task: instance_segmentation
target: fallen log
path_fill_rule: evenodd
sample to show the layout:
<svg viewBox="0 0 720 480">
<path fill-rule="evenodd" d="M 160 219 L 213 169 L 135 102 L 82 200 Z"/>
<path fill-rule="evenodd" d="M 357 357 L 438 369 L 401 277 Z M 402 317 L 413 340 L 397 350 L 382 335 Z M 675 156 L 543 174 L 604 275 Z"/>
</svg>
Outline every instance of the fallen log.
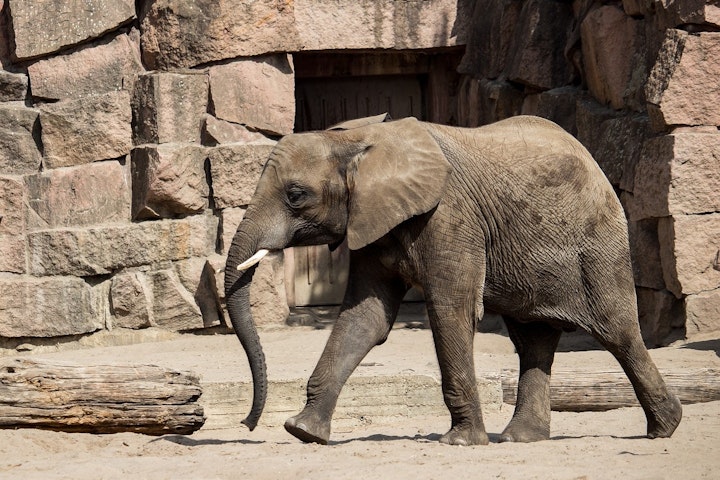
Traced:
<svg viewBox="0 0 720 480">
<path fill-rule="evenodd" d="M 81 365 L 42 361 L 24 358 L 0 360 L 0 428 L 38 428 L 70 432 L 107 433 L 134 432 L 152 435 L 192 433 L 200 428 L 205 420 L 203 409 L 197 402 L 202 392 L 198 376 L 191 373 L 170 370 L 153 365 Z"/>
<path fill-rule="evenodd" d="M 635 393 L 625 373 L 619 370 L 553 370 L 550 383 L 551 409 L 558 411 L 602 411 L 624 407 L 639 406 Z M 720 370 L 711 368 L 665 370 L 661 372 L 669 389 L 678 396 L 683 404 L 699 403 L 720 400 Z M 503 402 L 514 405 L 516 400 L 518 371 L 509 369 L 502 371 L 501 380 L 503 395 Z"/>
</svg>

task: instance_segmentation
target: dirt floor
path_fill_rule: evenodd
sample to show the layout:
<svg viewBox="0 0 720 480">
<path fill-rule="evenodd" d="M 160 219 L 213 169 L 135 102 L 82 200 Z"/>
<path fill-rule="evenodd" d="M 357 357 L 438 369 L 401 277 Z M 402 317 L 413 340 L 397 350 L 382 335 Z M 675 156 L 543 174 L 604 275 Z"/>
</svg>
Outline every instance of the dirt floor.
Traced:
<svg viewBox="0 0 720 480">
<path fill-rule="evenodd" d="M 551 440 L 530 444 L 497 443 L 498 436 L 513 413 L 510 404 L 484 416 L 491 441 L 489 446 L 455 447 L 438 444 L 437 438 L 448 429 L 448 416 L 400 418 L 379 423 L 370 421 L 361 426 L 333 431 L 329 446 L 303 444 L 278 427 L 259 426 L 253 433 L 241 428 L 223 429 L 202 429 L 190 436 L 171 435 L 155 437 L 127 433 L 107 435 L 74 434 L 36 430 L 0 430 L 0 479 L 215 479 L 238 478 L 265 479 L 344 479 L 367 478 L 410 479 L 482 478 L 517 479 L 656 479 L 720 479 L 720 401 L 684 406 L 684 419 L 672 439 L 645 439 L 645 419 L 641 408 L 626 408 L 603 412 L 553 412 Z M 178 368 L 192 368 L 216 379 L 229 370 L 211 354 L 228 357 L 222 350 L 226 347 L 237 353 L 237 363 L 244 362 L 233 337 L 182 336 L 178 339 L 135 346 L 96 348 L 30 355 L 77 361 L 117 361 L 130 356 L 136 363 L 142 355 L 153 363 L 178 361 Z M 271 370 L 290 352 L 303 352 L 308 361 L 291 362 L 297 375 L 308 375 L 328 332 L 286 329 L 262 334 Z M 367 365 L 387 365 L 398 371 L 425 361 L 433 369 L 430 333 L 405 331 L 392 333 L 387 343 L 372 352 Z M 676 368 L 705 366 L 719 368 L 720 339 L 652 350 L 658 365 Z M 498 369 L 517 362 L 507 339 L 499 335 L 477 334 L 476 360 Z M 608 361 L 607 352 L 559 352 L 557 364 L 569 365 Z M 423 351 L 420 361 L 411 351 Z M 176 355 L 177 348 L 187 354 Z"/>
</svg>

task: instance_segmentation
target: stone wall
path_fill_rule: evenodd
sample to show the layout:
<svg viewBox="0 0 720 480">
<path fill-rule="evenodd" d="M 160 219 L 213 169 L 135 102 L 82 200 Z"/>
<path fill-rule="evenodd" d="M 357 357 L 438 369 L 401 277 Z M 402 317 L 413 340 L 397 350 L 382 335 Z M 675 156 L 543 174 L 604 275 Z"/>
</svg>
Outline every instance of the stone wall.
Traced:
<svg viewBox="0 0 720 480">
<path fill-rule="evenodd" d="M 44 342 L 48 338 L 73 338 L 105 330 L 160 328 L 178 331 L 204 329 L 227 324 L 222 307 L 224 254 L 249 202 L 264 162 L 278 137 L 293 132 L 295 116 L 293 51 L 334 49 L 421 49 L 462 45 L 462 33 L 455 24 L 459 6 L 454 0 L 365 2 L 185 0 L 86 0 L 81 2 L 22 0 L 0 0 L 0 323 L 0 342 L 5 348 Z M 283 323 L 287 315 L 282 255 L 260 265 L 250 294 L 258 325 Z"/>
<path fill-rule="evenodd" d="M 623 2 L 486 0 L 365 1 L 87 0 L 83 2 L 0 0 L 0 338 L 9 346 L 52 338 L 70 338 L 118 328 L 192 330 L 224 325 L 221 271 L 229 239 L 243 216 L 266 156 L 279 136 L 293 132 L 295 115 L 295 52 L 438 51 L 468 45 L 459 70 L 462 81 L 447 95 L 460 125 L 476 126 L 522 112 L 550 117 L 579 138 L 596 157 L 628 208 L 642 327 L 649 343 L 663 343 L 672 328 L 687 326 L 688 335 L 720 330 L 720 199 L 718 193 L 720 34 L 720 9 L 715 1 L 627 0 Z M 262 265 L 252 295 L 258 324 L 276 324 L 287 316 L 281 257 Z"/>
<path fill-rule="evenodd" d="M 609 2 L 578 0 L 571 2 L 531 0 L 477 0 L 466 52 L 459 70 L 463 75 L 459 95 L 460 125 L 475 126 L 519 114 L 533 114 L 550 118 L 578 137 L 596 159 L 621 198 L 628 217 L 641 325 L 647 343 L 657 345 L 673 338 L 672 329 L 684 329 L 688 338 L 720 330 L 720 126 L 720 3 L 716 0 L 628 0 Z"/>
</svg>

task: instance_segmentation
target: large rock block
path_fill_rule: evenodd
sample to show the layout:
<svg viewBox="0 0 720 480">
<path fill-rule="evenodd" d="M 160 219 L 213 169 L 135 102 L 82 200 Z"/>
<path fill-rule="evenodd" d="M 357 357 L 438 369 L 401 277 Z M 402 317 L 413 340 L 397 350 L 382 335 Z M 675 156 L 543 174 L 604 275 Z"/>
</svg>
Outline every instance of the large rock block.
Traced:
<svg viewBox="0 0 720 480">
<path fill-rule="evenodd" d="M 665 281 L 668 290 L 677 296 L 699 293 L 720 288 L 720 213 L 705 215 L 676 215 L 672 217 L 659 218 L 658 229 L 661 249 L 660 251 Z"/>
<path fill-rule="evenodd" d="M 466 76 L 461 81 L 458 91 L 458 125 L 465 127 L 474 127 L 487 124 L 521 114 L 524 97 L 524 92 L 505 80 L 496 80 L 478 79 Z"/>
<path fill-rule="evenodd" d="M 720 133 L 679 133 L 648 139 L 644 144 L 635 173 L 634 196 L 629 208 L 630 218 L 637 219 L 652 217 L 662 217 L 670 215 L 710 213 L 720 211 L 720 196 L 717 189 L 720 184 Z"/>
<path fill-rule="evenodd" d="M 264 166 L 273 147 L 272 145 L 228 144 L 208 149 L 208 154 L 213 185 L 213 196 L 216 208 L 239 207 L 248 205 L 253 195 Z"/>
<path fill-rule="evenodd" d="M 243 56 L 252 56 L 281 51 L 296 51 L 300 48 L 295 23 L 294 9 L 296 2 L 280 2 L 273 0 L 263 0 L 241 3 L 225 0 L 147 0 L 140 12 L 143 60 L 150 69 L 166 69 L 190 67 L 225 59 Z"/>
<path fill-rule="evenodd" d="M 164 73 L 155 72 L 140 76 L 136 82 L 133 100 L 134 132 L 134 141 L 136 145 L 147 143 L 193 142 L 199 144 L 201 136 L 201 125 L 207 110 L 208 94 L 208 79 L 204 72 Z"/>
<path fill-rule="evenodd" d="M 118 161 L 106 161 L 80 166 L 50 170 L 25 177 L 29 199 L 28 204 L 28 228 L 32 230 L 101 224 L 123 223 L 130 221 L 130 190 L 125 169 Z"/>
<path fill-rule="evenodd" d="M 149 272 L 148 277 L 153 293 L 153 322 L 155 326 L 178 331 L 203 328 L 204 324 L 201 312 L 193 297 L 182 284 L 174 270 L 169 269 L 159 271 Z"/>
<path fill-rule="evenodd" d="M 15 58 L 25 60 L 55 52 L 65 47 L 77 44 L 89 39 L 95 38 L 135 19 L 135 2 L 131 0 L 98 0 L 66 1 L 50 0 L 40 3 L 36 0 L 7 0 L 10 7 L 15 47 Z"/>
<path fill-rule="evenodd" d="M 201 313 L 204 328 L 226 324 L 222 308 L 216 273 L 208 258 L 202 258 L 192 258 L 174 262 L 175 270 L 183 286 L 192 296 Z M 214 253 L 210 258 L 217 257 Z"/>
<path fill-rule="evenodd" d="M 662 346 L 666 344 L 666 340 L 673 329 L 678 327 L 682 327 L 684 320 L 683 302 L 666 290 L 656 290 L 645 288 L 637 288 L 638 315 L 643 339 L 648 347 Z"/>
<path fill-rule="evenodd" d="M 608 120 L 620 117 L 621 113 L 599 103 L 594 98 L 588 97 L 579 99 L 576 104 L 577 138 L 588 150 L 594 157 L 600 150 L 602 142 L 598 134 L 603 124 Z"/>
<path fill-rule="evenodd" d="M 507 79 L 535 88 L 546 90 L 566 85 L 571 81 L 573 74 L 571 66 L 563 54 L 567 38 L 567 28 L 573 20 L 572 6 L 564 2 L 529 0 L 523 5 L 515 32 L 515 36 L 509 51 L 513 52 L 506 69 Z"/>
<path fill-rule="evenodd" d="M 115 327 L 136 329 L 150 327 L 152 323 L 152 290 L 144 274 L 140 272 L 126 272 L 113 276 L 110 289 L 111 324 L 110 328 Z"/>
<path fill-rule="evenodd" d="M 640 157 L 644 140 L 648 137 L 650 131 L 647 116 L 640 114 L 632 114 L 619 116 L 614 113 L 608 114 L 607 110 L 581 107 L 583 112 L 577 115 L 578 137 L 590 152 L 601 168 L 613 186 L 620 187 L 626 191 L 633 192 L 636 167 Z"/>
<path fill-rule="evenodd" d="M 0 176 L 0 272 L 26 273 L 26 260 L 25 231 L 26 225 L 25 208 L 26 198 L 24 186 L 20 177 L 8 177 Z"/>
<path fill-rule="evenodd" d="M 720 27 L 720 5 L 714 0 L 655 0 L 653 3 L 653 8 L 656 18 L 656 23 L 660 29 L 673 28 L 680 26 L 697 25 L 701 28 L 710 29 Z"/>
<path fill-rule="evenodd" d="M 648 101 L 648 108 L 653 128 L 658 131 L 666 130 L 669 126 L 682 125 L 720 125 L 720 111 L 717 107 L 720 103 L 720 84 L 717 80 L 720 76 L 720 32 L 709 32 L 691 35 L 686 32 L 677 30 L 668 30 L 667 35 L 648 80 L 645 93 Z"/>
<path fill-rule="evenodd" d="M 25 174 L 39 171 L 42 159 L 38 145 L 40 138 L 40 132 L 39 111 L 28 108 L 18 103 L 0 104 L 0 171 L 4 174 Z"/>
<path fill-rule="evenodd" d="M 205 166 L 206 160 L 206 149 L 198 145 L 177 144 L 146 145 L 133 150 L 131 160 L 133 200 L 133 219 L 141 219 L 165 217 L 172 217 L 176 215 L 201 212 L 208 207 L 209 187 L 206 180 Z"/>
<path fill-rule="evenodd" d="M 19 235 L 13 236 L 0 234 L 0 272 L 22 273 L 26 273 L 26 240 L 24 235 Z"/>
<path fill-rule="evenodd" d="M 215 280 L 215 271 L 210 267 L 206 258 L 195 258 L 174 262 L 174 267 L 151 271 L 127 271 L 113 277 L 110 290 L 112 321 L 112 326 L 116 327 L 137 329 L 153 326 L 178 331 L 214 326 L 224 323 Z"/>
<path fill-rule="evenodd" d="M 647 75 L 643 53 L 644 29 L 642 22 L 626 15 L 623 10 L 615 6 L 605 5 L 592 11 L 586 16 L 581 25 L 582 48 L 585 77 L 589 89 L 593 96 L 601 102 L 617 109 L 629 106 L 637 107 L 641 105 L 641 98 L 636 98 L 641 92 L 642 84 L 637 79 L 645 79 Z"/>
<path fill-rule="evenodd" d="M 105 327 L 105 309 L 103 297 L 82 279 L 71 277 L 59 277 L 37 278 L 22 276 L 0 276 L 0 289 L 3 293 L 0 297 L 0 337 L 51 337 L 89 333 Z"/>
<path fill-rule="evenodd" d="M 65 55 L 60 55 L 35 62 L 28 67 L 33 97 L 54 100 L 84 97 L 113 91 L 126 90 L 130 91 L 136 74 L 144 71 L 140 58 L 139 41 L 136 34 L 132 37 L 126 34 L 120 34 L 108 43 L 97 43 Z"/>
<path fill-rule="evenodd" d="M 622 0 L 622 4 L 624 12 L 628 15 L 635 16 L 642 16 L 654 13 L 656 1 L 654 0 Z"/>
<path fill-rule="evenodd" d="M 120 268 L 154 264 L 159 262 L 177 260 L 198 256 L 207 256 L 215 251 L 217 231 L 217 219 L 209 215 L 198 215 L 179 220 L 164 220 L 125 225 L 109 226 L 81 229 L 59 229 L 35 232 L 28 234 L 28 252 L 30 273 L 37 276 L 48 275 L 65 275 L 88 276 L 109 274 Z"/>
<path fill-rule="evenodd" d="M 628 221 L 628 227 L 631 255 L 635 284 L 636 286 L 660 290 L 665 290 L 665 284 L 660 254 L 660 245 L 658 235 L 658 219 L 653 218 L 637 221 Z"/>
<path fill-rule="evenodd" d="M 20 235 L 25 233 L 26 223 L 26 212 L 25 205 L 27 201 L 25 187 L 21 177 L 0 176 L 0 235 Z"/>
<path fill-rule="evenodd" d="M 716 333 L 720 332 L 720 289 L 710 290 L 693 295 L 688 295 L 685 299 L 686 323 L 686 336 L 690 339 L 705 334 Z"/>
<path fill-rule="evenodd" d="M 466 24 L 472 16 L 472 2 L 451 0 L 408 1 L 402 2 L 391 0 L 373 0 L 365 2 L 338 1 L 330 3 L 314 0 L 295 0 L 294 5 L 294 14 L 301 50 L 356 49 L 424 49 L 465 44 L 466 32 Z"/>
<path fill-rule="evenodd" d="M 220 220 L 220 232 L 219 237 L 220 241 L 219 252 L 226 255 L 236 232 L 237 228 L 244 217 L 247 208 L 236 207 L 238 208 L 226 208 L 222 210 Z"/>
<path fill-rule="evenodd" d="M 119 91 L 72 100 L 66 100 L 41 106 L 42 140 L 45 154 L 44 165 L 49 168 L 53 168 L 83 164 L 99 160 L 119 158 L 129 154 L 132 146 L 130 97 L 127 91 Z"/>
<path fill-rule="evenodd" d="M 294 77 L 292 59 L 288 54 L 281 54 L 233 62 L 209 68 L 211 98 L 213 103 L 215 116 L 220 119 L 245 125 L 254 129 L 280 135 L 292 133 L 295 119 Z"/>
<path fill-rule="evenodd" d="M 458 69 L 459 73 L 474 75 L 486 78 L 498 78 L 505 69 L 510 48 L 523 4 L 523 0 L 480 0 L 475 3 L 470 30 L 467 35 L 467 43 L 465 53 Z"/>
<path fill-rule="evenodd" d="M 554 89 L 536 94 L 532 94 L 525 97 L 522 108 L 522 114 L 539 116 L 550 120 L 558 124 L 569 133 L 573 135 L 577 135 L 576 105 L 578 100 L 583 92 L 578 87 L 572 86 L 567 86 Z"/>
<path fill-rule="evenodd" d="M 11 65 L 11 41 L 9 36 L 10 28 L 8 24 L 9 14 L 8 15 L 9 8 L 7 0 L 0 0 L 0 70 L 5 69 L 9 69 Z"/>
<path fill-rule="evenodd" d="M 0 70 L 0 102 L 19 101 L 24 101 L 27 95 L 28 87 L 28 76 L 24 74 L 7 72 L 7 71 Z"/>
<path fill-rule="evenodd" d="M 205 115 L 202 132 L 202 141 L 203 145 L 210 146 L 232 143 L 260 143 L 272 144 L 276 143 L 258 132 L 252 131 L 241 125 L 218 119 L 211 115 Z"/>
</svg>

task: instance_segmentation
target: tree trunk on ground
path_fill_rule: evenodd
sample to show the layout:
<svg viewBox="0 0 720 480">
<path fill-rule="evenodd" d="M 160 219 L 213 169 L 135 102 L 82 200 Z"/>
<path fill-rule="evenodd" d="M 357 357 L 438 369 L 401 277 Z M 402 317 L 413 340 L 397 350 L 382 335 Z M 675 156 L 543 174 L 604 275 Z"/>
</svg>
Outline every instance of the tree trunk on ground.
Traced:
<svg viewBox="0 0 720 480">
<path fill-rule="evenodd" d="M 151 365 L 76 365 L 22 358 L 0 360 L 0 428 L 38 428 L 71 432 L 105 433 L 134 432 L 155 435 L 170 434 L 189 434 L 199 429 L 205 422 L 202 406 L 196 403 L 202 392 L 198 376 L 191 373 L 174 371 Z"/>
<path fill-rule="evenodd" d="M 591 370 L 553 370 L 550 385 L 551 409 L 558 411 L 602 411 L 624 407 L 639 406 L 635 393 L 626 375 L 620 369 L 613 371 Z M 697 368 L 693 369 L 671 370 L 661 371 L 669 390 L 677 395 L 683 404 L 699 403 L 720 400 L 720 370 L 709 368 Z M 517 391 L 517 370 L 503 370 L 502 375 L 503 403 L 514 405 Z"/>
</svg>

